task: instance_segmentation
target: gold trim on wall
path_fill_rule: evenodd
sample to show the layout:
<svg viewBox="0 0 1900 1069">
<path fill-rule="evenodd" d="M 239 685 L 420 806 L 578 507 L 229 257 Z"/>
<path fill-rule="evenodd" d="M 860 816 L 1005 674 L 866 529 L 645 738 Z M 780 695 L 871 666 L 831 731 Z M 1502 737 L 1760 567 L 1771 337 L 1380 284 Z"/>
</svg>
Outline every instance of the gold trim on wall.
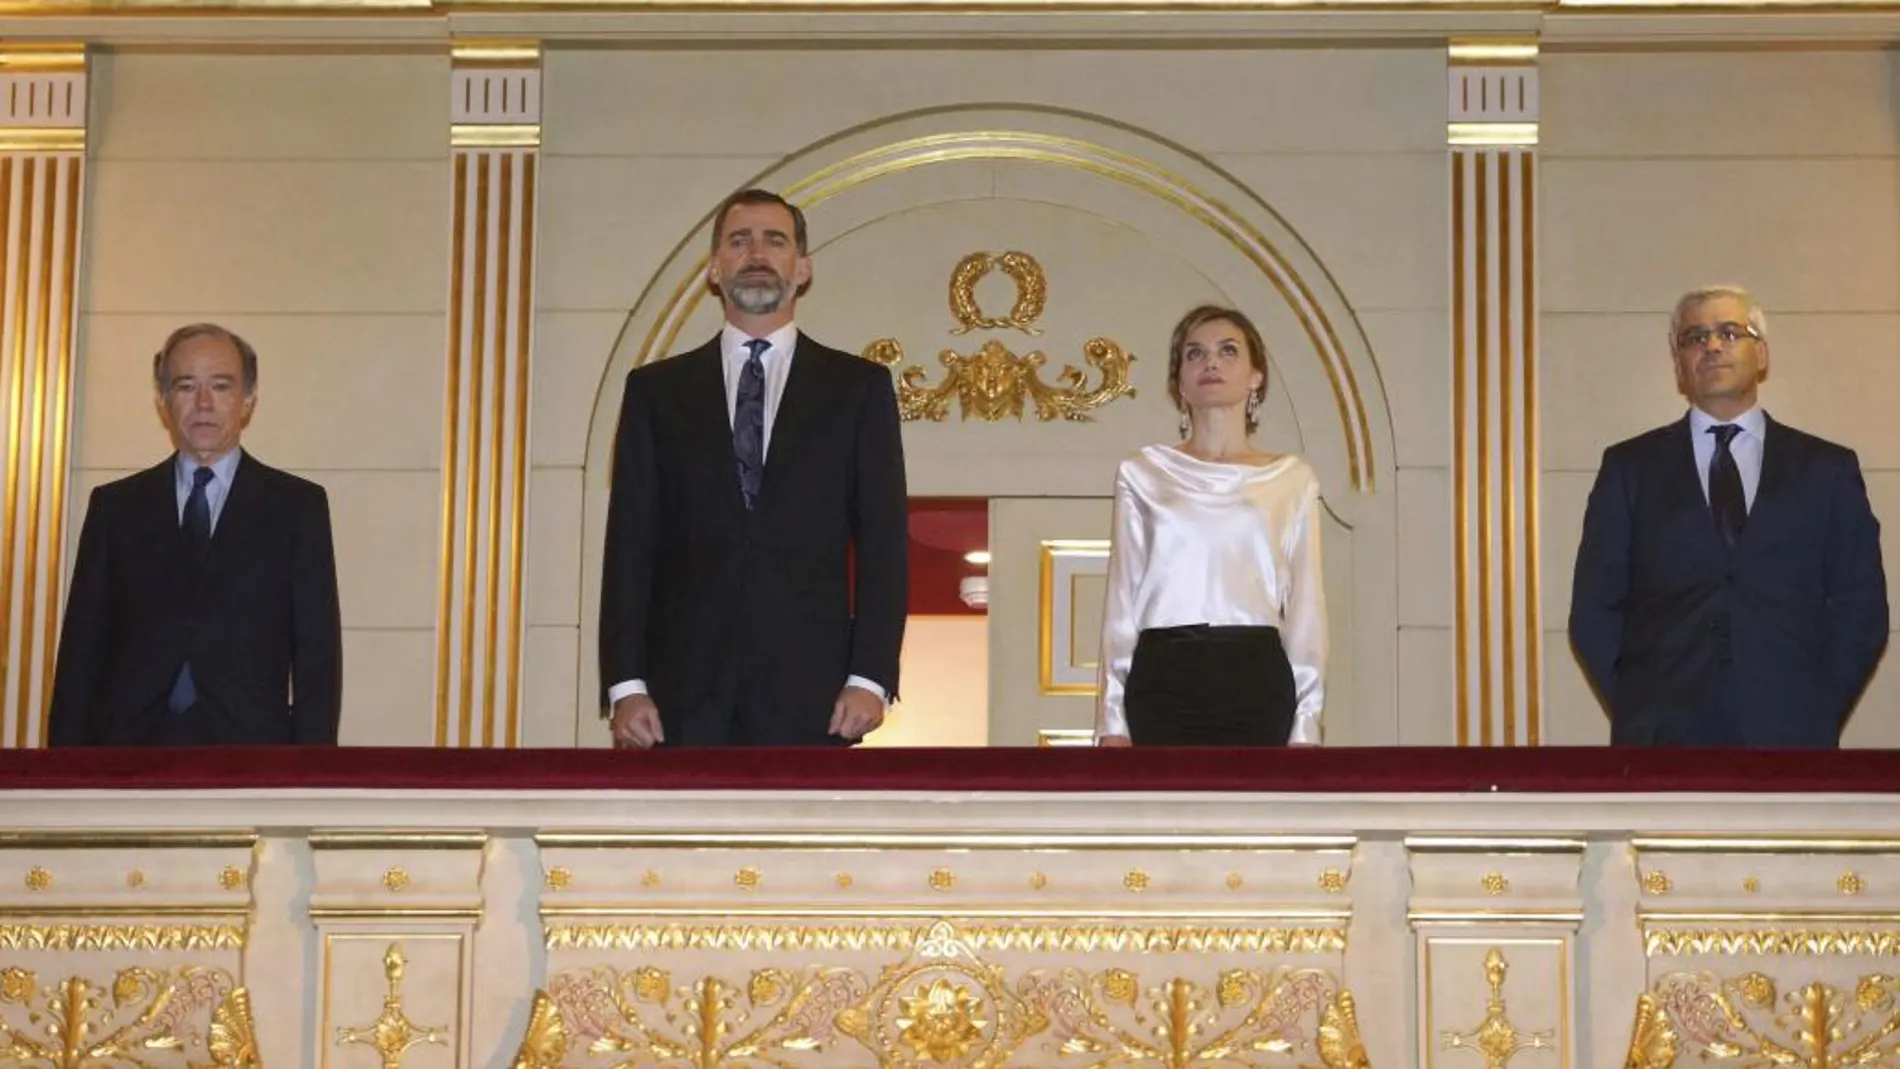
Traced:
<svg viewBox="0 0 1900 1069">
<path fill-rule="evenodd" d="M 0 950 L 70 952 L 115 951 L 149 952 L 164 951 L 245 950 L 248 937 L 247 925 L 241 923 L 113 924 L 39 922 L 18 924 L 0 924 Z"/>
<path fill-rule="evenodd" d="M 533 835 L 538 847 L 630 850 L 661 849 L 798 850 L 1076 850 L 1349 851 L 1357 845 L 1358 839 L 1351 835 L 1236 834 L 1103 834 L 906 832 L 702 833 L 596 832 L 547 831 Z"/>
<path fill-rule="evenodd" d="M 40 830 L 0 832 L 0 850 L 128 849 L 225 848 L 252 848 L 259 842 L 259 833 L 248 830 L 173 830 L 139 831 Z"/>
<path fill-rule="evenodd" d="M 1254 927 L 1183 924 L 1136 925 L 1079 921 L 1065 924 L 1033 923 L 959 924 L 964 944 L 981 951 L 1052 953 L 1220 953 L 1316 955 L 1344 953 L 1349 935 L 1343 926 L 1287 927 Z M 926 938 L 931 925 L 819 924 L 595 924 L 551 923 L 543 929 L 546 950 L 690 951 L 910 951 Z M 918 916 L 932 919 L 942 914 L 922 913 Z"/>
</svg>

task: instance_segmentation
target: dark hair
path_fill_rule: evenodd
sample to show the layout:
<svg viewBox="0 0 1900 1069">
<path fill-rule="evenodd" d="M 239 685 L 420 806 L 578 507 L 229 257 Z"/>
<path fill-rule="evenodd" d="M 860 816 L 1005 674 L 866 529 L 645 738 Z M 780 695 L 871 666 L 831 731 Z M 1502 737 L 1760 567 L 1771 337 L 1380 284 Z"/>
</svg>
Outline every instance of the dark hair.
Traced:
<svg viewBox="0 0 1900 1069">
<path fill-rule="evenodd" d="M 235 332 L 214 323 L 195 323 L 178 328 L 171 333 L 153 359 L 153 374 L 157 391 L 162 395 L 168 388 L 167 363 L 172 352 L 185 342 L 200 337 L 217 337 L 230 343 L 237 349 L 241 360 L 244 391 L 247 396 L 255 393 L 258 377 L 258 357 L 252 346 Z"/>
<path fill-rule="evenodd" d="M 1247 347 L 1250 365 L 1263 376 L 1260 385 L 1253 393 L 1257 404 L 1263 402 L 1267 394 L 1269 370 L 1266 350 L 1258 329 L 1246 315 L 1236 309 L 1206 303 L 1191 310 L 1174 326 L 1169 349 L 1168 380 L 1168 395 L 1178 410 L 1183 407 L 1180 391 L 1180 372 L 1185 346 L 1190 334 L 1210 322 L 1228 322 L 1238 329 Z M 1246 425 L 1249 432 L 1257 430 L 1258 419 L 1249 412 Z"/>
<path fill-rule="evenodd" d="M 749 188 L 733 193 L 721 202 L 714 215 L 711 242 L 712 249 L 716 252 L 719 247 L 726 218 L 733 208 L 744 205 L 777 205 L 787 210 L 793 219 L 795 245 L 800 256 L 809 255 L 806 217 L 802 210 L 776 193 L 758 188 Z"/>
</svg>

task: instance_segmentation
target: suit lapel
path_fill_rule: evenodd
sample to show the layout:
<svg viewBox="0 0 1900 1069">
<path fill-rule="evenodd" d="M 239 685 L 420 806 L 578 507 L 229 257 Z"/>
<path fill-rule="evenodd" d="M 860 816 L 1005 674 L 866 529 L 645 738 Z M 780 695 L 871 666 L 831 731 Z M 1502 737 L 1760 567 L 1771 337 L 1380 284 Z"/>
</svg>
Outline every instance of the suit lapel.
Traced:
<svg viewBox="0 0 1900 1069">
<path fill-rule="evenodd" d="M 722 497 L 731 511 L 743 512 L 743 496 L 739 482 L 736 453 L 732 441 L 731 424 L 719 337 L 715 335 L 713 339 L 698 349 L 674 358 L 681 363 L 681 401 L 684 406 L 687 427 L 712 428 L 706 437 L 724 442 L 717 454 L 724 462 L 715 465 L 715 478 L 722 479 L 726 489 Z"/>
<path fill-rule="evenodd" d="M 152 544 L 169 547 L 182 546 L 182 535 L 176 483 L 176 470 L 177 458 L 175 454 L 141 474 L 137 502 L 137 521 L 149 529 Z"/>
<path fill-rule="evenodd" d="M 1686 416 L 1671 426 L 1666 438 L 1668 455 L 1665 466 L 1673 489 L 1672 496 L 1693 504 L 1695 513 L 1702 520 L 1698 528 L 1706 539 L 1712 553 L 1725 553 L 1727 548 L 1716 526 L 1696 460 L 1692 426 Z"/>
<path fill-rule="evenodd" d="M 1772 418 L 1765 417 L 1762 464 L 1755 496 L 1743 534 L 1742 544 L 1746 545 L 1756 539 L 1757 532 L 1765 526 L 1772 528 L 1779 518 L 1795 484 L 1797 463 L 1796 440 L 1782 431 Z"/>
<path fill-rule="evenodd" d="M 796 458 L 798 447 L 823 414 L 823 403 L 826 369 L 820 354 L 821 346 L 800 332 L 784 389 L 775 416 L 767 453 L 765 476 L 765 492 L 769 494 L 774 474 L 781 472 Z"/>
<path fill-rule="evenodd" d="M 261 462 L 243 453 L 234 472 L 222 506 L 217 515 L 203 566 L 199 574 L 202 581 L 230 570 L 233 561 L 251 541 L 249 533 L 266 510 L 267 488 Z"/>
</svg>

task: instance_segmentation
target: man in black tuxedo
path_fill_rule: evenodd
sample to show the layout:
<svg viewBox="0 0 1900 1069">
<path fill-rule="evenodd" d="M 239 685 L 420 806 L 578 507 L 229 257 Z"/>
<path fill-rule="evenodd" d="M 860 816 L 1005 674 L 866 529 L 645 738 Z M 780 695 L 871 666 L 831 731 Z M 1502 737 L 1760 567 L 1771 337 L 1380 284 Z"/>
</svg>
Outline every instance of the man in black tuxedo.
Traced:
<svg viewBox="0 0 1900 1069">
<path fill-rule="evenodd" d="M 256 403 L 257 355 L 245 341 L 220 326 L 196 323 L 173 332 L 154 359 L 157 407 L 177 450 L 153 468 L 94 489 L 84 520 L 62 630 L 50 709 L 49 741 L 52 746 L 99 745 L 336 744 L 341 688 L 340 616 L 327 498 L 322 487 L 267 466 L 238 447 Z"/>
<path fill-rule="evenodd" d="M 890 373 L 880 366 L 822 345 L 796 331 L 793 307 L 812 277 L 805 218 L 799 209 L 766 190 L 746 190 L 729 197 L 717 210 L 707 278 L 722 300 L 726 323 L 720 334 L 694 351 L 635 369 L 627 376 L 615 450 L 600 607 L 601 679 L 615 745 L 846 745 L 879 726 L 895 692 L 907 604 L 907 501 L 899 417 Z"/>
<path fill-rule="evenodd" d="M 1854 452 L 1774 421 L 1757 407 L 1757 387 L 1770 368 L 1765 316 L 1746 290 L 1713 286 L 1684 295 L 1674 311 L 1670 335 L 1679 387 L 1694 405 L 1684 419 L 1609 447 L 1588 502 L 1575 570 L 1569 633 L 1586 673 L 1611 712 L 1614 745 L 1837 747 L 1842 729 L 1887 642 L 1890 621 L 1877 524 Z"/>
</svg>

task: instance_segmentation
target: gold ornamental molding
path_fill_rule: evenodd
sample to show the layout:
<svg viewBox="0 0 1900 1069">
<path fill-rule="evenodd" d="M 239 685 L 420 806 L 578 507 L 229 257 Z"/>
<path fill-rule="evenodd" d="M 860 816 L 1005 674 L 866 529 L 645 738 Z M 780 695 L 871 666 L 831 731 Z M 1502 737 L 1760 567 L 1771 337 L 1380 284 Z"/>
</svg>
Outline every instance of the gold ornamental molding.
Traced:
<svg viewBox="0 0 1900 1069">
<path fill-rule="evenodd" d="M 1689 928 L 1685 929 L 1652 929 L 1644 933 L 1645 956 L 1656 957 L 1721 955 L 1726 956 L 1900 956 L 1900 930 L 1825 928 Z"/>
<path fill-rule="evenodd" d="M 996 422 L 1008 417 L 1021 421 L 1025 402 L 1030 401 L 1038 421 L 1092 422 L 1092 411 L 1124 396 L 1135 397 L 1128 373 L 1136 357 L 1108 338 L 1096 337 L 1083 343 L 1084 359 L 1100 376 L 1097 386 L 1086 388 L 1087 373 L 1066 364 L 1053 387 L 1041 379 L 1040 369 L 1047 359 L 1040 350 L 1018 355 L 998 340 L 990 339 L 969 355 L 947 348 L 938 354 L 945 373 L 938 385 L 926 385 L 928 370 L 915 364 L 901 369 L 897 392 L 902 419 L 944 422 L 954 399 L 962 418 Z M 998 254 L 978 252 L 965 256 L 952 271 L 949 292 L 950 309 L 959 326 L 950 333 L 958 336 L 975 330 L 1014 329 L 1033 336 L 1042 333 L 1037 324 L 1047 301 L 1047 280 L 1040 263 L 1028 252 L 1010 251 Z M 986 316 L 975 295 L 976 282 L 999 268 L 1016 284 L 1016 299 L 1007 315 Z M 882 338 L 869 343 L 860 354 L 866 359 L 895 370 L 904 362 L 904 352 L 897 338 Z"/>
<path fill-rule="evenodd" d="M 1669 1069 L 1693 1051 L 1697 1065 L 1711 1061 L 1748 1065 L 1800 1066 L 1804 1069 L 1846 1069 L 1850 1067 L 1891 1065 L 1900 1054 L 1900 978 L 1879 974 L 1862 975 L 1849 991 L 1818 980 L 1784 991 L 1773 977 L 1757 971 L 1726 977 L 1709 972 L 1667 974 L 1639 997 L 1625 1069 Z"/>
<path fill-rule="evenodd" d="M 1248 834 L 1121 834 L 894 832 L 708 833 L 600 832 L 547 831 L 533 836 L 540 848 L 636 849 L 828 850 L 933 850 L 1096 851 L 1100 850 L 1183 851 L 1351 851 L 1360 840 L 1352 835 Z"/>
<path fill-rule="evenodd" d="M 680 979 L 653 964 L 620 971 L 606 965 L 557 973 L 537 995 L 513 1069 L 567 1069 L 571 1058 L 611 1058 L 623 1064 L 629 1055 L 705 1067 L 766 1063 L 784 1068 L 873 1063 L 885 1069 L 994 1069 L 1017 1064 L 1043 1064 L 1051 1047 L 1071 1065 L 1104 1068 L 1135 1064 L 1195 1067 L 1229 1064 L 1241 1052 L 1277 1055 L 1326 1069 L 1369 1069 L 1352 997 L 1329 971 L 1313 967 L 1229 968 L 1206 980 L 1165 974 L 1149 978 L 1125 966 L 1099 970 L 1032 968 L 1015 974 L 983 958 L 962 929 L 943 921 L 928 928 L 903 960 L 877 969 L 819 964 Z"/>
<path fill-rule="evenodd" d="M 1348 946 L 1345 926 L 1255 926 L 1202 924 L 1056 923 L 981 924 L 965 922 L 958 924 L 958 939 L 973 951 L 1056 953 L 1213 953 L 1307 955 L 1341 954 Z M 561 921 L 546 924 L 544 932 L 547 950 L 688 951 L 912 951 L 927 941 L 940 922 L 924 925 L 849 923 L 815 924 L 762 923 L 683 923 L 592 924 Z"/>
<path fill-rule="evenodd" d="M 413 1047 L 424 1043 L 446 1045 L 448 1041 L 447 1028 L 418 1026 L 409 1019 L 404 1010 L 403 984 L 407 960 L 401 951 L 399 943 L 391 943 L 385 952 L 383 960 L 387 989 L 381 1014 L 370 1024 L 360 1027 L 341 1027 L 337 1029 L 336 1045 L 360 1044 L 372 1047 L 381 1056 L 383 1069 L 400 1069 L 406 1052 Z"/>
<path fill-rule="evenodd" d="M 110 924 L 80 923 L 31 923 L 27 924 L 0 924 L 0 950 L 21 951 L 91 952 L 96 951 L 169 951 L 244 950 L 247 942 L 247 927 L 244 923 Z"/>
<path fill-rule="evenodd" d="M 223 969 L 187 966 L 170 971 L 139 967 L 119 970 L 108 988 L 77 974 L 42 988 L 34 972 L 16 966 L 0 970 L 0 1064 L 49 1065 L 58 1069 L 106 1069 L 127 1066 L 151 1069 L 151 1051 L 178 1051 L 192 1069 L 261 1069 L 249 993 Z"/>
<path fill-rule="evenodd" d="M 1503 988 L 1509 965 L 1500 949 L 1492 946 L 1485 955 L 1484 966 L 1489 993 L 1486 1000 L 1486 1014 L 1483 1020 L 1469 1032 L 1444 1031 L 1441 1036 L 1441 1045 L 1444 1050 L 1471 1049 L 1482 1055 L 1486 1069 L 1507 1069 L 1512 1059 L 1523 1050 L 1552 1049 L 1556 1042 L 1556 1030 L 1530 1031 L 1520 1030 L 1509 1019 Z"/>
</svg>

